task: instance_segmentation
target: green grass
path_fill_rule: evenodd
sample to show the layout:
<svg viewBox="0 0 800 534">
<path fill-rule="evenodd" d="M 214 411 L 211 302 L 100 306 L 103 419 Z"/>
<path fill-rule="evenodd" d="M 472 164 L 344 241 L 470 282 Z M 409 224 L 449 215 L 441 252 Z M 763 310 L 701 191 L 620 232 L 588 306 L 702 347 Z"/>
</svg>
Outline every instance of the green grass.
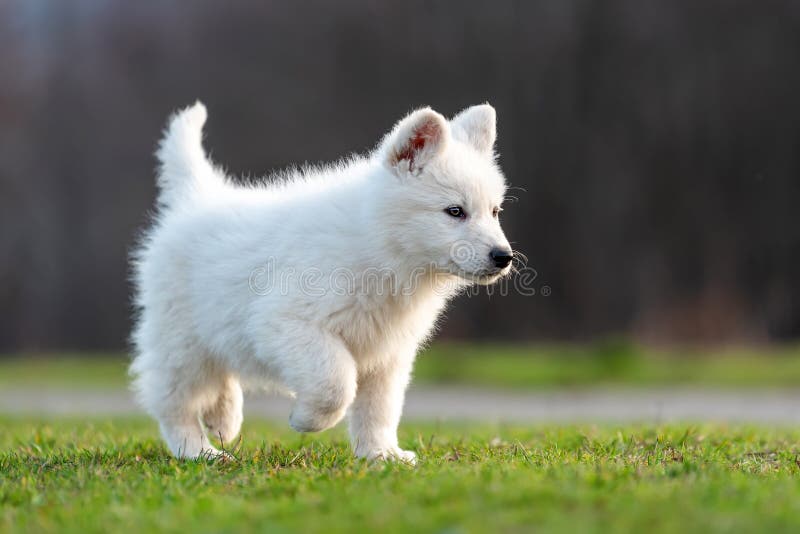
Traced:
<svg viewBox="0 0 800 534">
<path fill-rule="evenodd" d="M 769 428 L 712 426 L 532 427 L 429 425 L 402 427 L 401 442 L 420 453 L 419 466 L 369 464 L 351 459 L 342 429 L 312 437 L 299 436 L 281 426 L 247 421 L 236 462 L 180 461 L 170 458 L 158 439 L 154 423 L 140 419 L 105 421 L 64 420 L 36 421 L 0 418 L 0 532 L 50 531 L 107 532 L 123 528 L 131 533 L 158 530 L 189 532 L 361 532 L 491 532 L 502 531 L 609 532 L 796 532 L 800 527 L 800 431 Z"/>
<path fill-rule="evenodd" d="M 800 382 L 800 346 L 701 349 L 697 348 L 647 349 L 622 341 L 610 340 L 593 344 L 579 345 L 520 346 L 489 344 L 442 344 L 433 346 L 416 361 L 415 376 L 420 382 L 462 384 L 509 388 L 592 387 L 615 386 L 649 387 L 654 386 L 692 386 L 730 388 L 755 387 L 797 387 Z"/>
<path fill-rule="evenodd" d="M 29 387 L 102 388 L 117 389 L 127 387 L 128 380 L 127 371 L 128 362 L 125 356 L 117 353 L 102 354 L 49 353 L 19 356 L 13 355 L 0 360 L 0 387 Z"/>
<path fill-rule="evenodd" d="M 418 384 L 444 383 L 521 389 L 532 388 L 625 386 L 639 387 L 662 386 L 762 387 L 796 387 L 800 382 L 800 347 L 765 347 L 729 349 L 676 349 L 664 350 L 646 349 L 624 342 L 614 340 L 588 345 L 519 346 L 498 344 L 471 344 L 439 343 L 422 353 L 417 360 L 414 382 Z M 127 382 L 125 357 L 119 354 L 86 356 L 78 354 L 50 354 L 0 358 L 0 386 L 35 387 L 43 386 L 109 388 L 124 387 Z"/>
</svg>

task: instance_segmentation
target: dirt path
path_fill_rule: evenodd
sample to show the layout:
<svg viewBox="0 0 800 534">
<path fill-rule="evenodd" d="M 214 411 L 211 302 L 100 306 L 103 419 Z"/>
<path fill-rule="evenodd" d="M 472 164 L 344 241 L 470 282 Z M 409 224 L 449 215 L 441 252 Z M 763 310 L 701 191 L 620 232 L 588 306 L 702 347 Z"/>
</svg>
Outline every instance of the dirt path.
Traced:
<svg viewBox="0 0 800 534">
<path fill-rule="evenodd" d="M 742 391 L 687 389 L 627 390 L 560 390 L 545 392 L 515 392 L 457 387 L 417 387 L 409 392 L 404 413 L 406 419 L 435 419 L 528 422 L 677 421 L 724 421 L 790 423 L 800 423 L 800 392 L 784 390 L 746 390 Z M 128 392 L 123 390 L 99 391 L 95 390 L 7 389 L 0 392 L 0 414 L 93 415 L 128 415 L 141 413 Z M 290 400 L 271 396 L 250 396 L 245 403 L 245 414 L 272 419 L 287 419 L 290 409 Z"/>
</svg>

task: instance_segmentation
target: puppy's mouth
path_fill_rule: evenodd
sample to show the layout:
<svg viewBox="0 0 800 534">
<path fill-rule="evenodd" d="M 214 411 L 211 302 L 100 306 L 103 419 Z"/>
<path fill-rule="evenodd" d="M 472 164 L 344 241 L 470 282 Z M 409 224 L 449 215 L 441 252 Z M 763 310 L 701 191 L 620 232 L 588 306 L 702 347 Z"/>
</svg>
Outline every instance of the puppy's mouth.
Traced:
<svg viewBox="0 0 800 534">
<path fill-rule="evenodd" d="M 491 285 L 506 275 L 510 273 L 511 269 L 511 265 L 503 268 L 484 269 L 479 271 L 471 272 L 459 271 L 458 274 L 460 278 L 482 285 Z"/>
</svg>

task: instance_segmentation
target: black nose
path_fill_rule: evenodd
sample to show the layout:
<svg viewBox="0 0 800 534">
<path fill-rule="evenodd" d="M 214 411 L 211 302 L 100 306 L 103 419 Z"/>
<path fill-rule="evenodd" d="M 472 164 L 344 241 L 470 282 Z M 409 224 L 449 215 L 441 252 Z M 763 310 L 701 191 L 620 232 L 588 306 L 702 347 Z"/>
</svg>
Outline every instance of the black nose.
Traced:
<svg viewBox="0 0 800 534">
<path fill-rule="evenodd" d="M 505 268 L 512 262 L 513 258 L 512 252 L 511 250 L 507 250 L 495 248 L 491 250 L 490 255 L 495 264 L 499 268 Z"/>
</svg>

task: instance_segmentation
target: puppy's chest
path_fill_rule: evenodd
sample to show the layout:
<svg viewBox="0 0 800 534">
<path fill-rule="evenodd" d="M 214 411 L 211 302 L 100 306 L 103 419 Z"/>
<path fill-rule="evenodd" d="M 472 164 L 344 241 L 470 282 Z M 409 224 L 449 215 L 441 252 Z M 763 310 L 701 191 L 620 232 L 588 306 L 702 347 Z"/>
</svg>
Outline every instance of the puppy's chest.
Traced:
<svg viewBox="0 0 800 534">
<path fill-rule="evenodd" d="M 445 301 L 435 295 L 418 295 L 413 297 L 400 299 L 382 299 L 360 298 L 337 314 L 335 328 L 357 359 L 369 361 L 414 351 L 416 347 L 431 331 Z"/>
</svg>

